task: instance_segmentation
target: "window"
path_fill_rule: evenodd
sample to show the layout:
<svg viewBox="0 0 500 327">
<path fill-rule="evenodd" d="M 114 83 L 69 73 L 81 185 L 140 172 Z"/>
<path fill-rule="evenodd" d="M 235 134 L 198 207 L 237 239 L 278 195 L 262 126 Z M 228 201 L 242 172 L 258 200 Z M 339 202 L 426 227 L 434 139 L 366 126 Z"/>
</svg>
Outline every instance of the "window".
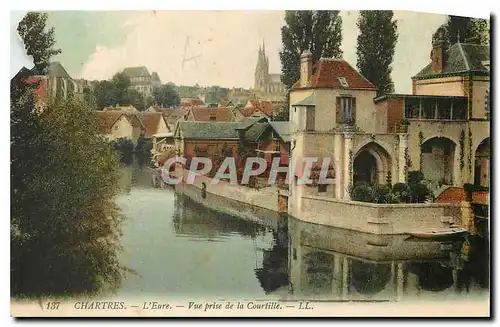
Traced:
<svg viewBox="0 0 500 327">
<path fill-rule="evenodd" d="M 315 107 L 313 106 L 309 106 L 307 107 L 306 108 L 306 131 L 314 131 L 315 127 Z"/>
<path fill-rule="evenodd" d="M 214 115 L 210 116 L 210 120 L 213 121 L 217 120 L 216 119 L 216 117 L 217 116 Z"/>
<path fill-rule="evenodd" d="M 343 87 L 347 87 L 345 88 L 349 87 L 349 86 L 345 77 L 338 77 L 338 79 L 339 81 L 342 86 Z"/>
<path fill-rule="evenodd" d="M 355 97 L 345 96 L 337 98 L 337 102 L 339 117 L 339 122 L 342 123 L 346 123 L 353 122 L 355 119 Z"/>
<path fill-rule="evenodd" d="M 425 119 L 435 119 L 436 109 L 436 99 L 434 98 L 427 98 L 423 97 L 421 103 L 422 103 L 424 120 Z"/>
</svg>

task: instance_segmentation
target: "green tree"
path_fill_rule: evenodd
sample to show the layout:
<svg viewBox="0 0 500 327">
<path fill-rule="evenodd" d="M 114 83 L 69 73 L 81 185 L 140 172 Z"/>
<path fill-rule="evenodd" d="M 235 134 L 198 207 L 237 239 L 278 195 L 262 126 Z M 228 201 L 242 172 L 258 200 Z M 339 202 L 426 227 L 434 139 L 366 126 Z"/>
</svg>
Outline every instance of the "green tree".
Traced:
<svg viewBox="0 0 500 327">
<path fill-rule="evenodd" d="M 309 50 L 312 54 L 314 62 L 323 57 L 327 58 L 334 57 L 342 57 L 341 45 L 342 41 L 342 19 L 339 14 L 339 11 L 311 11 L 302 10 L 298 11 L 287 11 L 285 14 L 285 25 L 281 28 L 282 44 L 282 49 L 279 54 L 282 66 L 281 80 L 288 88 L 286 105 L 277 114 L 276 120 L 289 120 L 289 91 L 295 82 L 299 81 L 300 75 L 300 56 L 304 51 Z"/>
<path fill-rule="evenodd" d="M 393 11 L 364 10 L 360 12 L 357 24 L 359 30 L 359 34 L 357 40 L 357 67 L 360 73 L 376 86 L 378 90 L 378 94 L 390 93 L 394 92 L 394 84 L 391 77 L 393 59 L 398 35 L 397 30 L 397 21 L 393 19 Z"/>
<path fill-rule="evenodd" d="M 140 110 L 144 110 L 145 106 L 145 101 L 143 96 L 136 90 L 129 88 L 130 84 L 130 79 L 125 73 L 116 73 L 109 82 L 106 80 L 97 82 L 94 88 L 93 94 L 99 111 L 105 107 L 120 105 L 121 106 L 128 105 L 132 105 Z"/>
<path fill-rule="evenodd" d="M 168 83 L 156 88 L 153 91 L 153 96 L 156 104 L 162 107 L 174 107 L 180 105 L 180 97 L 176 87 L 173 83 Z"/>
<path fill-rule="evenodd" d="M 134 89 L 128 89 L 126 92 L 126 97 L 120 102 L 124 105 L 131 105 L 135 107 L 137 109 L 141 111 L 145 110 L 146 105 L 144 96 L 138 91 Z"/>
<path fill-rule="evenodd" d="M 48 15 L 44 13 L 28 12 L 20 22 L 17 29 L 20 36 L 24 41 L 26 51 L 28 55 L 32 56 L 36 71 L 41 74 L 47 73 L 48 68 L 50 64 L 50 58 L 55 55 L 59 54 L 62 50 L 53 48 L 56 42 L 55 40 L 54 27 L 47 30 L 46 23 Z"/>
<path fill-rule="evenodd" d="M 438 38 L 440 28 L 443 28 L 444 45 L 446 49 L 457 42 L 464 43 L 473 43 L 486 45 L 490 43 L 490 29 L 489 20 L 467 17 L 449 15 L 446 22 L 437 29 L 432 38 L 432 43 L 434 43 Z"/>
<path fill-rule="evenodd" d="M 28 297 L 59 296 L 74 294 L 94 294 L 101 291 L 116 290 L 120 283 L 124 271 L 118 261 L 121 216 L 114 201 L 118 189 L 118 157 L 116 151 L 98 134 L 98 120 L 85 102 L 74 98 L 47 103 L 42 112 L 35 110 L 33 91 L 38 85 L 25 82 L 30 72 L 25 72 L 11 81 L 11 295 Z M 47 38 L 42 29 L 24 40 L 27 49 L 42 44 L 38 40 Z M 47 67 L 50 56 L 38 63 L 40 67 Z M 39 16 L 33 20 L 46 22 L 43 15 Z M 46 53 L 53 53 L 52 45 L 45 49 Z"/>
<path fill-rule="evenodd" d="M 317 61 L 320 57 L 342 57 L 342 51 L 340 48 L 342 40 L 342 20 L 338 11 L 287 11 L 285 14 L 285 26 L 281 27 L 282 45 L 282 51 L 280 51 L 280 57 L 282 65 L 282 73 L 281 80 L 289 89 L 300 77 L 300 56 L 305 50 L 309 50 L 313 56 L 313 61 Z"/>
<path fill-rule="evenodd" d="M 287 92 L 286 96 L 286 100 L 281 104 L 277 106 L 273 114 L 273 120 L 276 121 L 288 121 L 289 119 L 289 92 Z"/>
<path fill-rule="evenodd" d="M 112 81 L 98 81 L 95 86 L 93 90 L 93 94 L 97 105 L 97 109 L 101 110 L 105 107 L 109 106 L 113 106 L 119 103 L 118 95 L 113 86 Z"/>
</svg>

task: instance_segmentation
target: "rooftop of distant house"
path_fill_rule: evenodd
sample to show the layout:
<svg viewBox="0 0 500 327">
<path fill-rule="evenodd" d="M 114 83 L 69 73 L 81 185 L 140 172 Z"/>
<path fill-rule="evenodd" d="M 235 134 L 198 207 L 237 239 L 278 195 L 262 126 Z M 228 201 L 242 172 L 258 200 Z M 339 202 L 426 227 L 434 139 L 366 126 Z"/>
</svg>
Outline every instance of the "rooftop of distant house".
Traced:
<svg viewBox="0 0 500 327">
<path fill-rule="evenodd" d="M 130 77 L 147 77 L 151 76 L 149 73 L 148 69 L 144 66 L 139 66 L 141 67 L 128 67 L 123 70 L 123 73 Z"/>
<path fill-rule="evenodd" d="M 251 117 L 239 122 L 201 122 L 183 121 L 178 124 L 175 133 L 176 137 L 181 137 L 185 139 L 207 139 L 236 140 L 240 138 L 240 132 L 244 140 L 256 142 L 263 133 L 271 127 L 285 142 L 290 141 L 288 125 L 288 122 L 269 122 L 266 118 L 260 117 Z"/>
<path fill-rule="evenodd" d="M 230 122 L 234 120 L 233 114 L 229 108 L 225 107 L 215 107 L 211 108 L 203 107 L 194 107 L 189 109 L 195 121 L 211 121 L 226 122 Z"/>
<path fill-rule="evenodd" d="M 161 81 L 157 72 L 152 72 L 151 75 L 151 80 L 154 81 Z"/>
<path fill-rule="evenodd" d="M 132 126 L 144 128 L 142 121 L 134 114 L 127 114 L 121 111 L 97 111 L 97 115 L 99 120 L 99 129 L 100 133 L 105 134 L 112 134 L 112 128 L 117 121 L 123 116 L 129 121 Z"/>
<path fill-rule="evenodd" d="M 162 119 L 164 119 L 166 125 L 170 132 L 170 128 L 166 121 L 164 116 L 162 113 L 154 112 L 140 112 L 139 116 L 145 128 L 145 132 L 144 137 L 146 138 L 150 138 L 156 133 L 161 120 Z"/>
<path fill-rule="evenodd" d="M 252 99 L 250 101 L 249 99 L 246 107 L 242 109 L 242 113 L 247 117 L 251 117 L 255 112 L 257 110 L 258 110 L 266 115 L 266 116 L 271 117 L 273 116 L 273 105 L 271 101 L 256 100 Z"/>
</svg>

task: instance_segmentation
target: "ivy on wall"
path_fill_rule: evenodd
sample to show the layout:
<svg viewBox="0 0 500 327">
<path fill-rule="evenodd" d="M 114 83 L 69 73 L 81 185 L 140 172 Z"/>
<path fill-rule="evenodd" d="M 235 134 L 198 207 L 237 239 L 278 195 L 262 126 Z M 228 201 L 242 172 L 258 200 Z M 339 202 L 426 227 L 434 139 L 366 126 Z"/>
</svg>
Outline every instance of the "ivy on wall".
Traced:
<svg viewBox="0 0 500 327">
<path fill-rule="evenodd" d="M 468 112 L 468 119 L 472 118 L 472 107 L 473 103 L 472 99 L 473 93 L 473 79 L 471 74 L 469 74 L 468 92 L 467 97 L 468 95 L 468 102 L 467 100 L 468 106 L 467 105 Z"/>
<path fill-rule="evenodd" d="M 349 189 L 352 188 L 353 182 L 353 151 L 351 150 L 349 150 Z"/>
<path fill-rule="evenodd" d="M 407 148 L 406 146 L 405 151 L 405 155 L 404 153 L 405 159 L 405 164 L 404 171 L 405 179 L 408 174 L 408 171 L 409 169 L 412 165 L 411 159 L 408 146 Z"/>
<path fill-rule="evenodd" d="M 419 133 L 419 141 L 420 157 L 420 171 L 422 171 L 423 158 L 422 157 L 422 151 L 424 136 L 421 130 Z"/>
<path fill-rule="evenodd" d="M 465 138 L 465 133 L 463 129 L 461 132 L 459 143 L 460 143 L 460 169 L 463 170 L 465 164 L 464 159 Z"/>
<path fill-rule="evenodd" d="M 468 131 L 469 145 L 469 151 L 468 155 L 469 167 L 469 175 L 473 174 L 472 173 L 472 151 L 473 153 L 472 146 L 472 133 L 470 127 Z"/>
</svg>

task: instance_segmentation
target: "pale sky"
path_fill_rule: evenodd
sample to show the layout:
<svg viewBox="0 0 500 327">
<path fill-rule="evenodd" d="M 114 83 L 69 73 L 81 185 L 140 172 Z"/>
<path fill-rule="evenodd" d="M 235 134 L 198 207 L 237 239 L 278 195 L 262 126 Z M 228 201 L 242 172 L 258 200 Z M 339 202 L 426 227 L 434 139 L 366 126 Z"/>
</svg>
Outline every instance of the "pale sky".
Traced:
<svg viewBox="0 0 500 327">
<path fill-rule="evenodd" d="M 127 66 L 146 66 L 149 70 L 158 72 L 163 83 L 171 81 L 179 85 L 219 85 L 225 87 L 252 87 L 258 49 L 264 40 L 270 63 L 270 73 L 280 73 L 279 51 L 281 47 L 281 27 L 284 23 L 284 11 L 169 11 L 75 12 L 62 11 L 49 13 L 49 25 L 55 27 L 57 46 L 62 49 L 62 54 L 52 59 L 60 61 L 73 78 L 107 79 Z M 397 93 L 411 93 L 411 77 L 429 62 L 432 32 L 447 19 L 445 15 L 402 11 L 395 11 L 395 17 L 398 21 L 399 36 L 394 58 L 392 75 Z M 358 15 L 357 11 L 341 12 L 343 23 L 343 43 L 344 59 L 356 66 L 356 40 L 358 32 L 356 22 Z M 182 65 L 187 38 L 189 40 L 185 57 L 199 56 L 196 60 L 189 61 Z"/>
</svg>

